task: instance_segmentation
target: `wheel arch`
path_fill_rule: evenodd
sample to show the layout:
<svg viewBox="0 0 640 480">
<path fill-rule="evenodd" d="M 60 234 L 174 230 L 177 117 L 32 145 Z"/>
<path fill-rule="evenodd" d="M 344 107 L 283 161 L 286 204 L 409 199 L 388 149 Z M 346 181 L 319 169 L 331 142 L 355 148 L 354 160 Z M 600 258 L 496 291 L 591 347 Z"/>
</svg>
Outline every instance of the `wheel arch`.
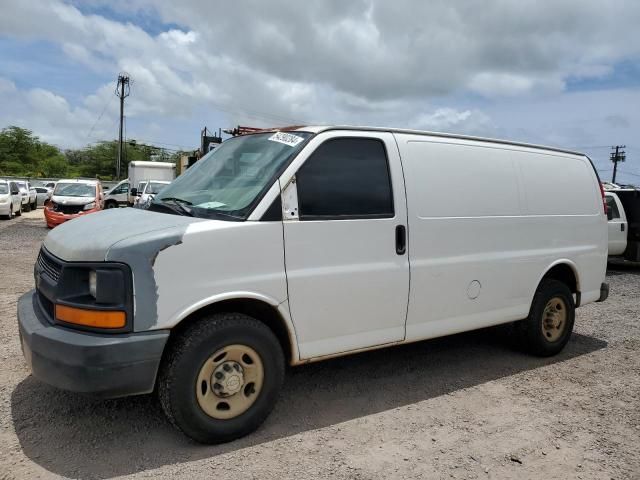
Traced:
<svg viewBox="0 0 640 480">
<path fill-rule="evenodd" d="M 173 322 L 173 326 L 170 331 L 170 340 L 177 337 L 184 330 L 193 323 L 209 315 L 222 312 L 234 312 L 246 314 L 265 324 L 274 333 L 282 348 L 286 361 L 290 364 L 296 364 L 299 358 L 295 330 L 289 316 L 286 300 L 279 303 L 274 300 L 262 295 L 244 292 L 235 294 L 228 294 L 203 301 L 184 312 Z"/>
<path fill-rule="evenodd" d="M 580 307 L 580 294 L 581 296 L 580 280 L 577 267 L 574 262 L 568 259 L 561 259 L 552 263 L 546 270 L 543 275 L 539 278 L 536 289 L 540 286 L 541 282 L 546 279 L 555 279 L 565 284 L 576 297 L 576 307 Z"/>
</svg>

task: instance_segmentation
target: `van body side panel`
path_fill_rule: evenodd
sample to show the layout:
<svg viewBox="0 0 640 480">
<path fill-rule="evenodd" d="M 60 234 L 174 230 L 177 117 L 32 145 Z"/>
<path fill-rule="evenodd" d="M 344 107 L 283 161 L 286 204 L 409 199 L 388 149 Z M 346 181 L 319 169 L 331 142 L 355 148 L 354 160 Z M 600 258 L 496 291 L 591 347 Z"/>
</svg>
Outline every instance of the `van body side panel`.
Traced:
<svg viewBox="0 0 640 480">
<path fill-rule="evenodd" d="M 196 309 L 221 300 L 235 298 L 251 298 L 261 300 L 276 307 L 287 299 L 284 260 L 282 222 L 229 222 L 212 220 L 191 224 L 186 230 L 180 243 L 160 251 L 153 264 L 153 271 L 157 288 L 157 322 L 153 329 L 170 328 Z"/>
<path fill-rule="evenodd" d="M 521 319 L 527 316 L 537 284 L 547 270 L 561 258 L 576 265 L 580 283 L 584 284 L 583 303 L 596 300 L 592 294 L 600 288 L 606 265 L 606 228 L 603 214 L 597 210 L 599 192 L 595 175 L 574 156 L 558 154 L 550 172 L 548 164 L 532 172 L 528 164 L 547 157 L 546 153 L 531 152 L 524 149 L 460 140 L 396 134 L 406 178 L 411 274 L 411 286 L 407 325 L 407 341 L 444 335 Z M 558 192 L 553 180 L 545 183 L 541 177 L 555 176 L 565 182 L 576 170 L 583 173 L 577 201 L 572 198 L 573 191 Z M 570 198 L 554 210 L 546 202 L 536 203 L 539 197 L 544 196 L 561 203 L 564 194 Z M 565 169 L 568 156 L 573 167 Z"/>
</svg>

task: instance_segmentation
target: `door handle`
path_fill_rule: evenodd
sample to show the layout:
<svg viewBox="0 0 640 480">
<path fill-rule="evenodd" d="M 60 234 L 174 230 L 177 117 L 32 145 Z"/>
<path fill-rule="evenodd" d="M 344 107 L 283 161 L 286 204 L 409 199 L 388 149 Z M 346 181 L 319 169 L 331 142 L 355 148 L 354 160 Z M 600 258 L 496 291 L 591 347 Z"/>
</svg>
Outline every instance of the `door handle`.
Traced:
<svg viewBox="0 0 640 480">
<path fill-rule="evenodd" d="M 395 230 L 396 252 L 399 255 L 404 255 L 406 252 L 406 229 L 404 225 L 398 225 Z"/>
<path fill-rule="evenodd" d="M 623 223 L 621 223 L 621 231 L 624 232 L 625 230 L 625 224 Z"/>
</svg>

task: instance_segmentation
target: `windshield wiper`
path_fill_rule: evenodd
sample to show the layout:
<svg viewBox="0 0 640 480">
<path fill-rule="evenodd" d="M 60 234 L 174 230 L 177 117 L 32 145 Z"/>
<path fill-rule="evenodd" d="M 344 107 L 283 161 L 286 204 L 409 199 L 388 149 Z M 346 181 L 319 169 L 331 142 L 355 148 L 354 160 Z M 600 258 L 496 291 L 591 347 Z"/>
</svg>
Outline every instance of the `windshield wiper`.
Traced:
<svg viewBox="0 0 640 480">
<path fill-rule="evenodd" d="M 184 205 L 192 205 L 192 203 L 186 200 L 175 197 L 167 197 L 159 200 L 163 203 L 169 203 L 176 206 L 179 212 L 183 215 L 190 216 L 194 216 L 191 209 Z"/>
</svg>

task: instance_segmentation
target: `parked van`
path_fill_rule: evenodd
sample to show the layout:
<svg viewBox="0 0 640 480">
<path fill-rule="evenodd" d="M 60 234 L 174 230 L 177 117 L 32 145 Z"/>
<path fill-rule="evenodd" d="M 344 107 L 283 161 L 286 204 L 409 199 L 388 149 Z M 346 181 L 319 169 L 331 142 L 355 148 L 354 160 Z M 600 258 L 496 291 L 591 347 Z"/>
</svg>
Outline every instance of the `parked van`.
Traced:
<svg viewBox="0 0 640 480">
<path fill-rule="evenodd" d="M 129 186 L 129 180 L 125 179 L 114 186 L 109 192 L 105 193 L 104 198 L 104 209 L 116 208 L 120 206 L 128 206 Z"/>
<path fill-rule="evenodd" d="M 18 317 L 24 353 L 35 377 L 60 388 L 110 397 L 148 393 L 157 389 L 162 406 L 172 423 L 197 441 L 211 443 L 230 441 L 257 429 L 273 408 L 283 382 L 286 364 L 294 365 L 511 322 L 519 344 L 534 355 L 547 356 L 560 352 L 571 337 L 576 307 L 606 299 L 607 222 L 603 194 L 597 175 L 587 156 L 569 151 L 479 138 L 401 130 L 337 127 L 304 127 L 283 131 L 260 132 L 228 139 L 155 196 L 148 209 L 107 210 L 64 225 L 48 234 L 35 266 L 36 288 L 19 300 Z"/>
</svg>

